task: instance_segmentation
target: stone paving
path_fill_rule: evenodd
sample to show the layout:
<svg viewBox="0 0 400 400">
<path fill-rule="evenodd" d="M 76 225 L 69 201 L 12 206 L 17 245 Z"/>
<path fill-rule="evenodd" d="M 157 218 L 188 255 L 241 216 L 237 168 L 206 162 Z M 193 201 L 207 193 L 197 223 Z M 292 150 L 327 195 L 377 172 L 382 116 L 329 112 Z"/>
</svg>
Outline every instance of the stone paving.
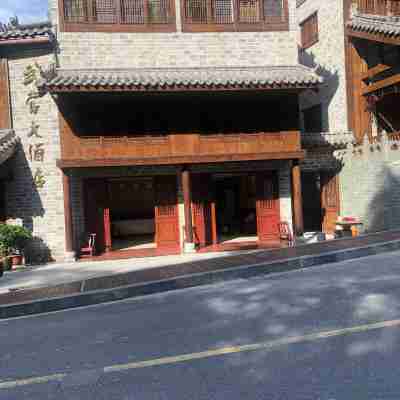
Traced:
<svg viewBox="0 0 400 400">
<path fill-rule="evenodd" d="M 265 262 L 271 262 L 303 256 L 313 255 L 391 241 L 400 239 L 400 231 L 388 231 L 379 233 L 366 235 L 353 238 L 328 241 L 288 248 L 269 250 L 256 250 L 210 253 L 202 253 L 146 258 L 138 258 L 122 260 L 83 262 L 59 264 L 50 264 L 43 266 L 31 267 L 18 271 L 7 271 L 0 280 L 0 294 L 13 292 L 15 296 L 19 290 L 41 288 L 88 280 L 92 278 L 101 278 L 92 280 L 93 284 L 96 283 L 94 289 L 103 289 L 119 285 L 152 281 L 171 278 L 187 274 L 200 273 L 244 266 Z M 125 280 L 129 277 L 129 282 Z"/>
</svg>

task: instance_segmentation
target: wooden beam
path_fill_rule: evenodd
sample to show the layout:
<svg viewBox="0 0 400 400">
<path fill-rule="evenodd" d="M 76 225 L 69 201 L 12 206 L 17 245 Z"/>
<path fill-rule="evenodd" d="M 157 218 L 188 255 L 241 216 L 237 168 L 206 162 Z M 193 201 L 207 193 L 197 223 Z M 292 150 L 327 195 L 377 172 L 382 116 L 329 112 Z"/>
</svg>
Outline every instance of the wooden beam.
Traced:
<svg viewBox="0 0 400 400">
<path fill-rule="evenodd" d="M 293 212 L 294 232 L 296 236 L 300 236 L 304 233 L 303 210 L 302 199 L 301 176 L 300 166 L 297 160 L 295 160 L 292 167 L 292 186 L 293 208 Z"/>
<path fill-rule="evenodd" d="M 67 253 L 73 253 L 73 249 L 72 216 L 71 197 L 70 178 L 64 170 L 63 173 L 63 186 L 64 208 L 65 232 L 65 249 Z"/>
<path fill-rule="evenodd" d="M 362 90 L 362 95 L 366 95 L 373 92 L 386 87 L 391 86 L 400 82 L 400 73 L 398 73 L 394 75 L 385 79 L 379 81 L 373 84 L 368 86 Z"/>
<path fill-rule="evenodd" d="M 95 167 L 129 166 L 140 165 L 168 165 L 191 164 L 196 164 L 220 162 L 246 161 L 259 160 L 279 160 L 302 159 L 305 157 L 305 151 L 298 151 L 296 152 L 257 153 L 247 154 L 228 154 L 185 156 L 158 157 L 136 158 L 121 158 L 99 159 L 61 159 L 57 160 L 57 166 L 60 168 L 72 168 Z"/>
<path fill-rule="evenodd" d="M 383 64 L 379 64 L 369 69 L 364 73 L 361 74 L 361 78 L 362 80 L 366 80 L 374 77 L 374 76 L 386 71 L 392 68 L 392 66 L 387 65 Z"/>
<path fill-rule="evenodd" d="M 364 32 L 354 31 L 350 28 L 347 28 L 347 33 L 349 36 L 361 39 L 372 41 L 389 44 L 399 45 L 400 43 L 400 37 L 393 37 L 380 33 L 370 33 Z"/>
<path fill-rule="evenodd" d="M 193 236 L 194 238 L 193 231 L 192 217 L 191 196 L 191 191 L 190 172 L 186 168 L 181 172 L 182 184 L 182 188 L 184 200 L 185 225 L 185 235 L 186 243 L 193 243 Z"/>
</svg>

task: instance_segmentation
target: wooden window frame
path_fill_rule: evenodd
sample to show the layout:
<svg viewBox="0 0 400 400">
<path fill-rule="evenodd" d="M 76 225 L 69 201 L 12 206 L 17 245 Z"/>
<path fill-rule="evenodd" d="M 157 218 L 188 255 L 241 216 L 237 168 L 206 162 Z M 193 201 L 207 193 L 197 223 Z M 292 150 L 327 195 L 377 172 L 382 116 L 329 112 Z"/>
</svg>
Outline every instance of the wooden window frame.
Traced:
<svg viewBox="0 0 400 400">
<path fill-rule="evenodd" d="M 318 12 L 316 11 L 309 16 L 300 23 L 301 37 L 301 49 L 304 50 L 309 48 L 315 44 L 319 41 L 319 29 L 318 16 Z M 315 27 L 315 31 L 311 30 Z"/>
<path fill-rule="evenodd" d="M 93 8 L 93 2 L 96 0 L 87 0 L 88 8 L 88 22 L 69 22 L 65 20 L 64 10 L 65 0 L 59 0 L 59 6 L 60 28 L 61 32 L 117 32 L 121 33 L 128 32 L 176 32 L 175 0 L 169 0 L 170 21 L 166 23 L 148 23 L 139 24 L 123 23 L 121 15 L 121 0 L 114 0 L 116 5 L 117 11 L 116 15 L 117 19 L 117 23 L 103 23 L 94 21 Z M 144 0 L 145 10 L 147 9 L 148 0 Z"/>
<path fill-rule="evenodd" d="M 271 31 L 289 31 L 289 17 L 288 0 L 283 0 L 283 17 L 270 17 L 266 20 L 255 23 L 239 22 L 239 0 L 232 0 L 233 4 L 233 19 L 232 23 L 193 23 L 186 20 L 185 15 L 185 10 L 186 0 L 180 0 L 180 6 L 182 22 L 182 32 L 248 32 Z M 212 0 L 207 0 L 207 16 L 211 15 Z M 260 7 L 263 8 L 263 0 L 260 0 Z"/>
</svg>

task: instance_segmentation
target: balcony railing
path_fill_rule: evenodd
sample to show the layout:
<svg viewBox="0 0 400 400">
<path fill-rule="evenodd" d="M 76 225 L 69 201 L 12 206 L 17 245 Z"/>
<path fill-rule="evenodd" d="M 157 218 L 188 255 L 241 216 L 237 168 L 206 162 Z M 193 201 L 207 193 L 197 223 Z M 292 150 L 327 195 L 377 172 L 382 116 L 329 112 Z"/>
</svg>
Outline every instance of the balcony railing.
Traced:
<svg viewBox="0 0 400 400">
<path fill-rule="evenodd" d="M 119 137 L 113 136 L 79 137 L 67 132 L 63 134 L 62 161 L 80 161 L 85 162 L 107 160 L 136 160 L 140 163 L 150 159 L 152 164 L 162 163 L 167 158 L 175 159 L 185 157 L 195 160 L 210 157 L 215 157 L 219 160 L 230 159 L 231 157 L 255 154 L 277 154 L 277 158 L 281 158 L 281 154 L 301 152 L 300 132 L 296 131 L 286 132 L 267 132 L 207 135 L 193 134 L 182 134 L 166 135 L 162 137 Z"/>
<path fill-rule="evenodd" d="M 358 12 L 366 14 L 372 14 L 384 16 L 400 16 L 400 0 L 353 0 L 357 7 Z"/>
</svg>

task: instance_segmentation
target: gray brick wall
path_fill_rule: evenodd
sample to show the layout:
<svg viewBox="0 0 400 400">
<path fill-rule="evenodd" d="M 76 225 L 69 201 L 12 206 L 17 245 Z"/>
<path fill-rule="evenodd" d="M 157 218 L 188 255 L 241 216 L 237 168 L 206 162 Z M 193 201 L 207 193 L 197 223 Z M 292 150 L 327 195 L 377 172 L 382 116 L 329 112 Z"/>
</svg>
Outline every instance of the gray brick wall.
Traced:
<svg viewBox="0 0 400 400">
<path fill-rule="evenodd" d="M 177 22 L 177 33 L 72 33 L 58 32 L 58 38 L 60 45 L 60 63 L 62 68 L 124 68 L 147 67 L 169 67 L 184 66 L 189 67 L 208 66 L 287 65 L 297 64 L 297 51 L 296 38 L 297 32 L 295 16 L 295 0 L 289 0 L 290 8 L 290 32 L 232 32 L 184 33 L 180 32 L 180 11 L 179 0 L 176 0 Z M 57 0 L 50 0 L 50 15 L 54 24 L 58 24 Z"/>
<path fill-rule="evenodd" d="M 20 49 L 15 53 L 8 54 L 9 60 L 10 84 L 12 116 L 12 121 L 15 132 L 21 139 L 21 144 L 15 156 L 13 169 L 14 179 L 7 183 L 6 196 L 7 214 L 10 218 L 8 223 L 21 224 L 32 230 L 34 235 L 41 239 L 36 240 L 30 252 L 31 257 L 38 258 L 45 255 L 44 249 L 48 248 L 54 258 L 62 258 L 64 254 L 64 214 L 61 172 L 56 166 L 56 161 L 60 153 L 60 148 L 57 107 L 49 94 L 37 100 L 40 107 L 37 115 L 30 114 L 26 99 L 33 86 L 24 86 L 24 72 L 28 66 L 36 62 L 42 66 L 46 66 L 54 61 L 53 54 L 45 49 L 32 48 L 24 51 Z M 31 161 L 29 157 L 29 146 L 42 142 L 45 150 L 45 157 L 43 162 Z M 46 182 L 43 188 L 37 188 L 33 183 L 33 178 L 37 168 L 41 168 Z M 38 132 L 41 138 L 30 137 L 30 129 L 32 121 L 39 125 Z"/>
<path fill-rule="evenodd" d="M 384 137 L 381 143 L 371 145 L 366 138 L 362 146 L 349 149 L 344 158 L 344 166 L 340 174 L 341 182 L 342 214 L 356 215 L 361 218 L 367 231 L 375 231 L 385 229 L 400 228 L 400 150 L 392 149 L 393 142 L 389 142 Z"/>
<path fill-rule="evenodd" d="M 315 44 L 304 51 L 299 51 L 299 61 L 303 64 L 316 69 L 318 73 L 324 77 L 325 83 L 320 89 L 318 93 L 307 91 L 301 96 L 300 108 L 305 109 L 314 105 L 321 103 L 323 107 L 322 116 L 323 130 L 332 132 L 347 131 L 349 128 L 347 122 L 346 82 L 345 67 L 344 29 L 343 12 L 343 0 L 307 0 L 297 8 L 297 13 L 296 17 L 298 26 L 308 17 L 317 11 L 318 15 L 319 41 Z M 301 44 L 300 35 L 300 28 L 298 28 L 298 43 Z"/>
</svg>

